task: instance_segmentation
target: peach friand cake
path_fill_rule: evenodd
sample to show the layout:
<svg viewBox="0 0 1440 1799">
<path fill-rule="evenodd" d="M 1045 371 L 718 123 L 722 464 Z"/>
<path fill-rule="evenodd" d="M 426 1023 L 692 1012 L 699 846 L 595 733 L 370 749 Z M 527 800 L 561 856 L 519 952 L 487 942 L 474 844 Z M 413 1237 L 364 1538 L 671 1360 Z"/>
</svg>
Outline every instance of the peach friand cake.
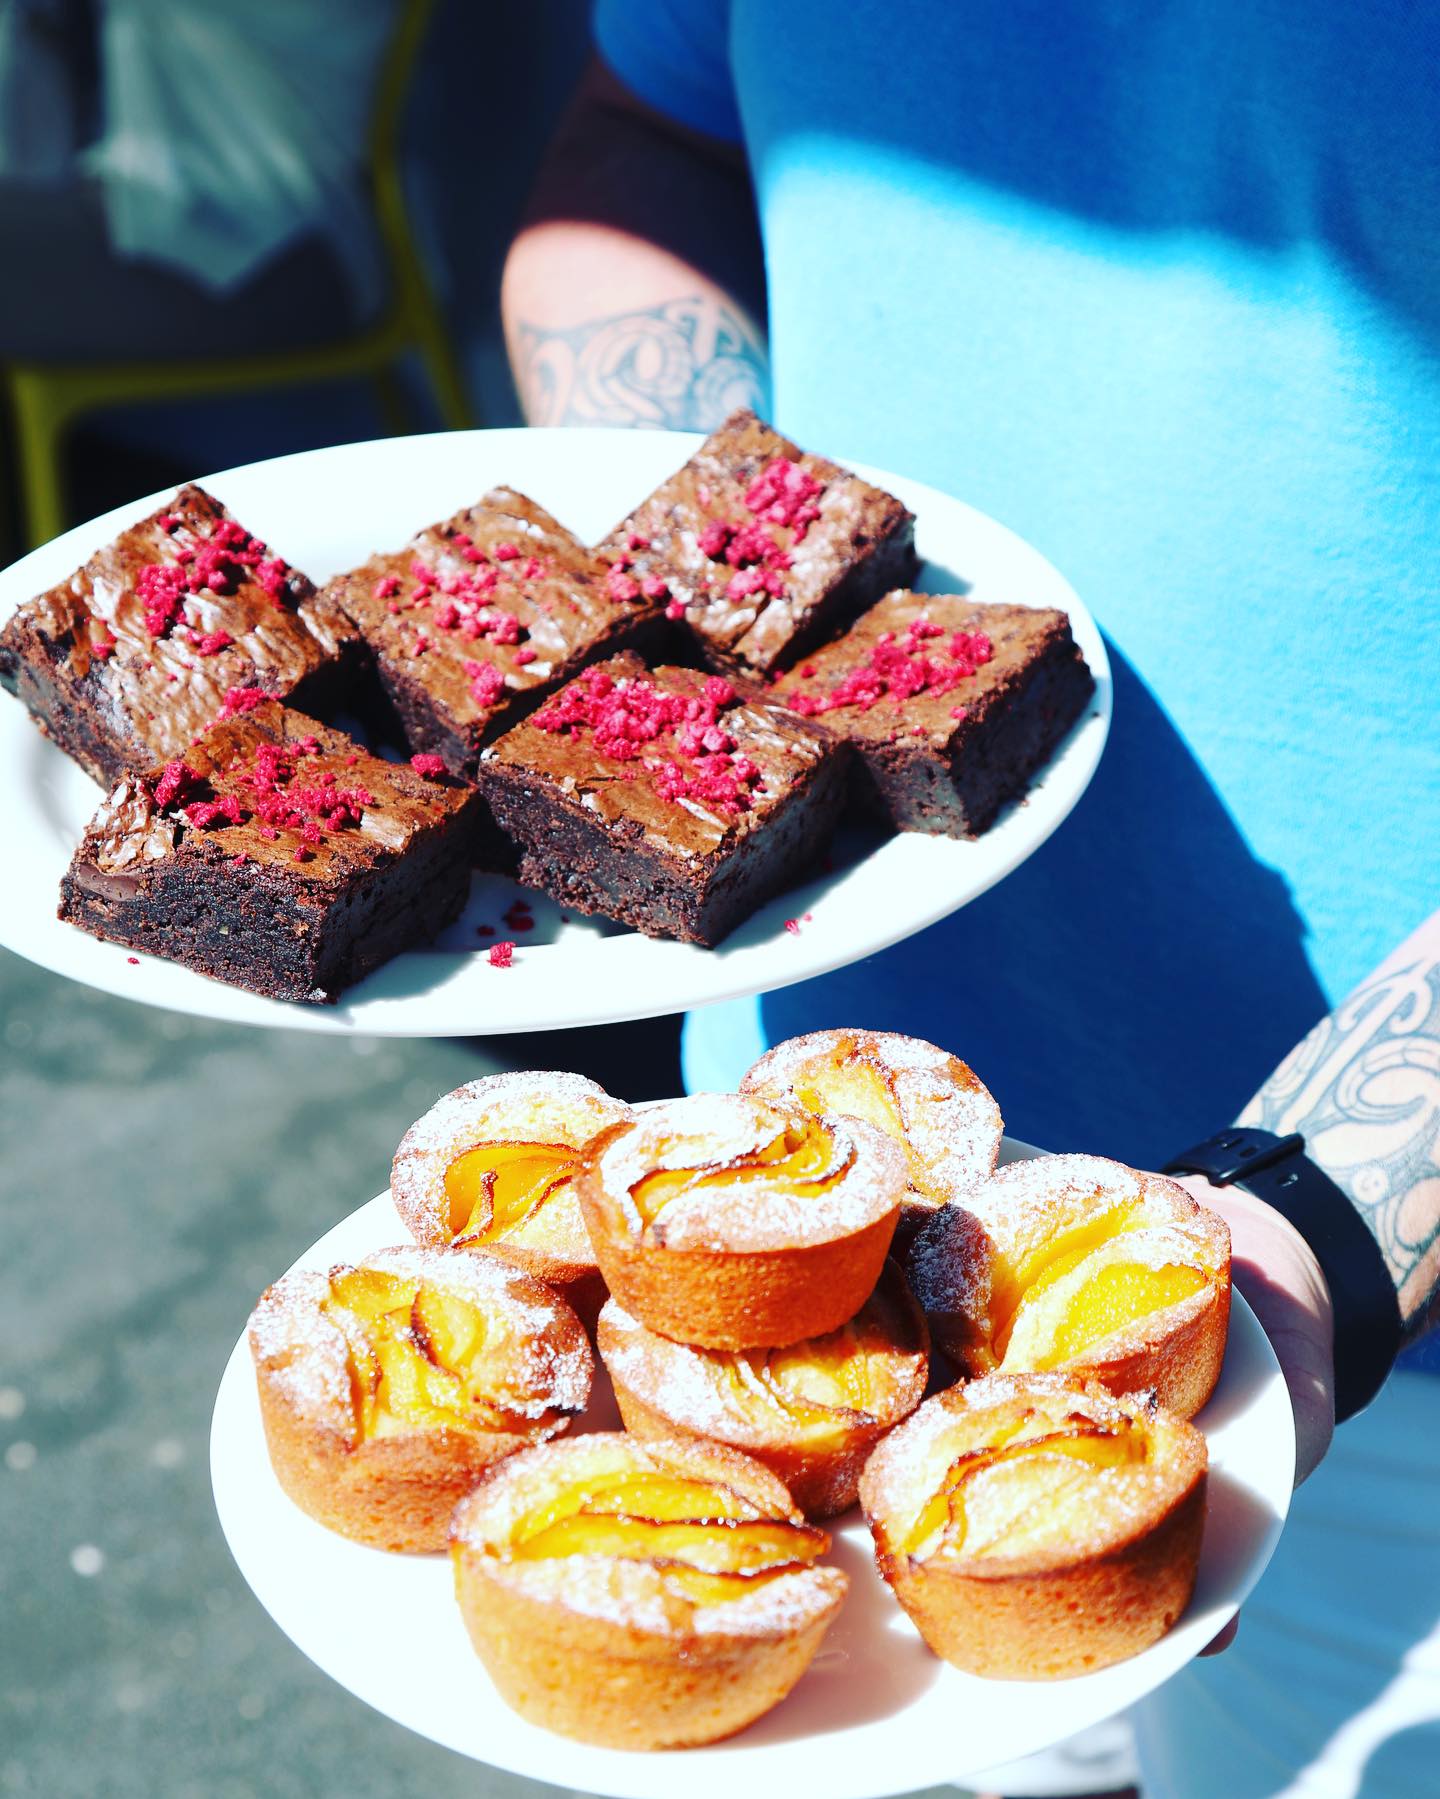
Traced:
<svg viewBox="0 0 1440 1799">
<path fill-rule="evenodd" d="M 740 1730 L 781 1700 L 803 1675 L 842 1603 L 849 1583 L 841 1570 L 817 1565 L 830 1544 L 828 1534 L 805 1523 L 783 1484 L 758 1462 L 713 1444 L 600 1433 L 552 1444 L 514 1456 L 457 1508 L 451 1536 L 457 1595 L 473 1644 L 502 1697 L 528 1721 L 585 1741 L 632 1749 L 672 1748 L 711 1742 Z"/>
<path fill-rule="evenodd" d="M 265 1292 L 252 1315 L 249 1333 L 269 1454 L 279 1482 L 294 1502 L 328 1528 L 376 1547 L 421 1552 L 443 1548 L 452 1507 L 492 1462 L 562 1432 L 588 1402 L 594 1358 L 575 1312 L 555 1293 L 497 1259 L 410 1247 L 382 1250 L 358 1265 L 289 1273 Z"/>
<path fill-rule="evenodd" d="M 782 1346 L 835 1329 L 854 1316 L 875 1287 L 893 1236 L 905 1187 L 904 1158 L 893 1141 L 864 1121 L 813 1115 L 797 1104 L 741 1095 L 704 1094 L 659 1105 L 604 1133 L 593 1143 L 578 1181 L 581 1207 L 606 1284 L 620 1305 L 648 1328 L 678 1340 L 723 1349 Z"/>
</svg>

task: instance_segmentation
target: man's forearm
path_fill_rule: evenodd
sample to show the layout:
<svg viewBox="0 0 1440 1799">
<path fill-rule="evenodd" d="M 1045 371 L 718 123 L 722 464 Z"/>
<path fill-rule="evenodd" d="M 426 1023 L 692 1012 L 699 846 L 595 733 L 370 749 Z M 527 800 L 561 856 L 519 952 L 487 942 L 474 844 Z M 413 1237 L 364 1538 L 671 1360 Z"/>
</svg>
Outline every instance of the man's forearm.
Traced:
<svg viewBox="0 0 1440 1799">
<path fill-rule="evenodd" d="M 587 76 L 542 169 L 524 226 L 511 249 L 502 285 L 502 308 L 512 369 L 526 418 L 533 424 L 637 425 L 658 428 L 709 429 L 738 406 L 764 407 L 768 397 L 759 239 L 748 181 L 739 154 L 685 132 L 646 109 L 598 64 Z"/>
<path fill-rule="evenodd" d="M 689 292 L 567 325 L 540 325 L 521 308 L 506 321 L 511 367 L 527 422 L 533 425 L 610 425 L 709 431 L 739 406 L 764 411 L 769 396 L 764 346 L 749 319 L 724 297 L 692 280 Z M 556 261 L 573 266 L 574 252 L 561 246 Z M 617 260 L 630 261 L 631 251 L 624 245 L 613 250 Z M 634 270 L 636 288 L 646 289 L 645 270 Z M 665 279 L 653 285 L 666 289 L 676 284 Z"/>
<path fill-rule="evenodd" d="M 1440 1304 L 1440 916 L 1438 912 L 1299 1044 L 1244 1109 L 1239 1123 L 1305 1136 L 1308 1154 L 1347 1192 L 1376 1237 L 1396 1285 L 1408 1338 L 1419 1336 L 1435 1322 Z"/>
</svg>

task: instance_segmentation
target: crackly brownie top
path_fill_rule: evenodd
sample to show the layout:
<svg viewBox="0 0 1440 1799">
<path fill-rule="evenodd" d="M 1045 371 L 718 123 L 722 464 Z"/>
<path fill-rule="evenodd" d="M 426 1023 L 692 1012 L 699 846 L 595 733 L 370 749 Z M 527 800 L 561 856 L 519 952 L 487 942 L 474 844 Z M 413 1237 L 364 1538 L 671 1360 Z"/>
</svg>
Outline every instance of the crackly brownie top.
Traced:
<svg viewBox="0 0 1440 1799">
<path fill-rule="evenodd" d="M 978 604 L 963 596 L 925 594 L 897 589 L 868 610 L 848 632 L 806 657 L 775 691 L 796 712 L 846 736 L 871 742 L 944 744 L 969 722 L 973 727 L 1045 650 L 1070 637 L 1069 617 L 1061 611 L 1006 604 Z"/>
<path fill-rule="evenodd" d="M 911 516 L 899 500 L 824 458 L 805 453 L 746 410 L 733 414 L 688 461 L 597 547 L 612 566 L 612 590 L 635 588 L 665 602 L 671 617 L 681 617 L 724 653 L 762 669 L 772 666 L 818 604 L 871 545 L 911 523 Z"/>
<path fill-rule="evenodd" d="M 444 773 L 437 757 L 418 755 L 411 764 L 390 764 L 360 749 L 350 738 L 249 689 L 231 695 L 229 713 L 175 758 L 143 775 L 123 777 L 93 819 L 76 856 L 77 867 L 88 864 L 115 883 L 142 874 L 145 864 L 180 853 L 271 868 L 302 884 L 330 884 L 404 851 L 417 836 L 444 821 L 470 800 L 470 790 Z"/>
<path fill-rule="evenodd" d="M 402 552 L 377 556 L 328 584 L 325 591 L 357 624 L 378 655 L 414 678 L 461 726 L 481 731 L 500 711 L 506 697 L 562 677 L 591 646 L 619 621 L 659 607 L 639 594 L 619 598 L 607 588 L 605 565 L 544 509 L 512 489 L 497 486 L 473 506 L 417 534 Z"/>
<path fill-rule="evenodd" d="M 689 859 L 709 855 L 757 829 L 794 786 L 830 752 L 796 716 L 768 699 L 741 694 L 728 680 L 679 667 L 648 669 L 637 656 L 625 652 L 582 673 L 486 751 L 480 769 L 495 765 L 535 776 L 542 797 L 546 784 L 629 837 L 637 835 Z"/>
<path fill-rule="evenodd" d="M 227 689 L 254 684 L 283 695 L 327 660 L 337 644 L 335 622 L 307 579 L 236 522 L 221 503 L 198 486 L 186 485 L 168 506 L 128 529 L 90 558 L 72 577 L 19 609 L 6 634 L 12 638 L 24 631 L 36 632 L 142 763 L 175 755 L 220 712 Z"/>
</svg>

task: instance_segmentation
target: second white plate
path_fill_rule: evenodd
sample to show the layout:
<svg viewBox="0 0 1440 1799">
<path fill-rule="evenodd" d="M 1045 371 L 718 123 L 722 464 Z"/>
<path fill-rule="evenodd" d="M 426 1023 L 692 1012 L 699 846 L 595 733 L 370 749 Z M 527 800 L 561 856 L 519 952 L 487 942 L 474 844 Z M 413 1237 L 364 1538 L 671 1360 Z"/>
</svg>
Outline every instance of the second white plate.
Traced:
<svg viewBox="0 0 1440 1799">
<path fill-rule="evenodd" d="M 876 1799 L 950 1781 L 1046 1747 L 1137 1702 L 1194 1657 L 1236 1611 L 1269 1561 L 1289 1508 L 1294 1462 L 1293 1422 L 1283 1376 L 1254 1314 L 1236 1293 L 1222 1380 L 1199 1419 L 1210 1448 L 1209 1502 L 1197 1591 L 1184 1619 L 1160 1643 L 1126 1662 L 1087 1676 L 1047 1683 L 983 1680 L 945 1665 L 931 1655 L 875 1571 L 868 1530 L 856 1512 L 834 1522 L 832 1560 L 850 1575 L 851 1591 L 813 1666 L 787 1701 L 738 1737 L 710 1748 L 647 1754 L 592 1748 L 530 1726 L 505 1707 L 475 1656 L 455 1603 L 449 1558 L 391 1555 L 349 1542 L 314 1522 L 283 1495 L 268 1461 L 247 1340 L 238 1341 L 220 1385 L 212 1424 L 211 1465 L 217 1512 L 236 1562 L 265 1609 L 305 1655 L 359 1699 L 412 1730 L 473 1759 L 564 1788 L 631 1799 L 735 1799 L 735 1794 L 816 1793 L 831 1799 Z M 387 1194 L 381 1194 L 322 1237 L 295 1266 L 322 1269 L 408 1239 Z M 603 1370 L 583 1430 L 619 1427 Z M 1006 1160 L 1030 1152 L 1008 1143 Z"/>
</svg>

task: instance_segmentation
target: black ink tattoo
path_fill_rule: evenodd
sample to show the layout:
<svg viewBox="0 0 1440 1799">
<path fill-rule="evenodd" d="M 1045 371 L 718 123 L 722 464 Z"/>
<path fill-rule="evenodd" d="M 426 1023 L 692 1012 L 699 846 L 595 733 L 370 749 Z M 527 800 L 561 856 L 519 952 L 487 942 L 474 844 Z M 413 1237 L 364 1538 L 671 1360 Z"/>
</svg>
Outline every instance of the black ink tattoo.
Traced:
<svg viewBox="0 0 1440 1799">
<path fill-rule="evenodd" d="M 693 297 L 555 332 L 520 325 L 516 377 L 532 425 L 610 425 L 710 431 L 739 406 L 763 411 L 769 391 L 764 343 L 739 313 L 717 300 Z"/>
<path fill-rule="evenodd" d="M 1283 1133 L 1301 1131 L 1309 1153 L 1348 1193 L 1376 1236 L 1394 1277 L 1408 1336 L 1423 1335 L 1440 1300 L 1440 961 L 1424 954 L 1361 985 L 1290 1054 L 1250 1102 L 1238 1121 Z"/>
</svg>

